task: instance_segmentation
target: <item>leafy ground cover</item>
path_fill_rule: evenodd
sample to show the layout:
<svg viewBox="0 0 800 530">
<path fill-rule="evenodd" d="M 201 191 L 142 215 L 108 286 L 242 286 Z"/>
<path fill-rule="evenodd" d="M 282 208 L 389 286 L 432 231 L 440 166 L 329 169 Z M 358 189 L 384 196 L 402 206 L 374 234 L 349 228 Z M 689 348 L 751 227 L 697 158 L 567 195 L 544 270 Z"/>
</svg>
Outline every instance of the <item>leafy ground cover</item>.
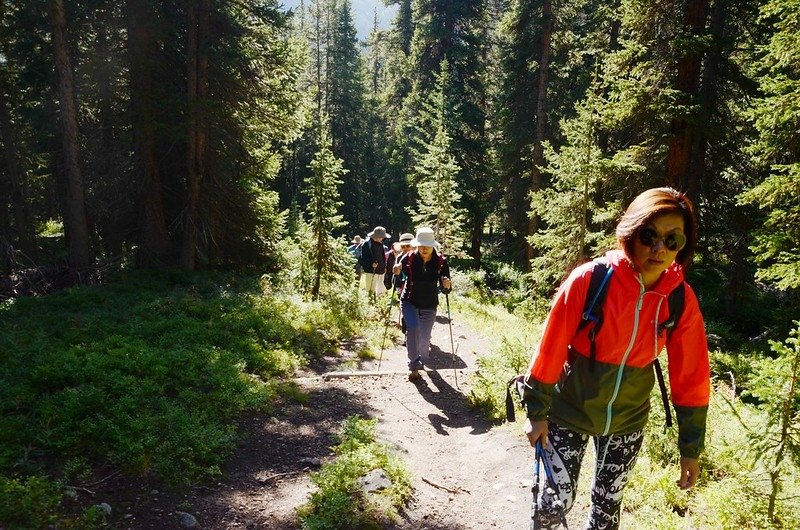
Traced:
<svg viewBox="0 0 800 530">
<path fill-rule="evenodd" d="M 235 446 L 234 417 L 248 410 L 268 411 L 283 399 L 299 397 L 285 378 L 317 356 L 334 350 L 339 341 L 353 333 L 361 309 L 345 300 L 325 306 L 265 293 L 265 282 L 228 275 L 138 272 L 104 287 L 80 287 L 42 298 L 22 298 L 5 302 L 0 309 L 0 497 L 0 522 L 10 527 L 42 527 L 55 522 L 86 527 L 99 523 L 96 508 L 68 519 L 59 514 L 60 499 L 67 485 L 85 483 L 116 470 L 129 474 L 154 476 L 168 485 L 184 485 L 219 474 L 221 465 Z"/>
</svg>

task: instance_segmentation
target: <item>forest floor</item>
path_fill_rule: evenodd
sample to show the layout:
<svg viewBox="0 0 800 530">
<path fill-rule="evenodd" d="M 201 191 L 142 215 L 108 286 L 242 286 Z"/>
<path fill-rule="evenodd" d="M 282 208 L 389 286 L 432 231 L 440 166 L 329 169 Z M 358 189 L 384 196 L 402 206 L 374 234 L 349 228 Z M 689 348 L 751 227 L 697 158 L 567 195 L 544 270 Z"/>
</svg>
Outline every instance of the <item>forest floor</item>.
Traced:
<svg viewBox="0 0 800 530">
<path fill-rule="evenodd" d="M 299 529 L 296 508 L 306 503 L 313 488 L 309 474 L 334 457 L 331 450 L 342 421 L 351 414 L 378 419 L 376 431 L 378 441 L 395 449 L 411 471 L 414 493 L 400 518 L 386 529 L 473 529 L 496 528 L 511 530 L 529 528 L 533 452 L 522 434 L 520 424 L 491 425 L 480 412 L 468 407 L 469 376 L 477 369 L 477 358 L 492 346 L 481 334 L 454 319 L 452 329 L 457 351 L 455 361 L 450 352 L 450 334 L 446 317 L 438 316 L 433 330 L 431 363 L 421 380 L 411 383 L 407 378 L 405 347 L 389 340 L 380 363 L 380 374 L 345 377 L 322 377 L 329 372 L 378 372 L 379 360 L 359 360 L 353 352 L 355 345 L 345 345 L 336 357 L 327 357 L 297 377 L 298 384 L 310 396 L 305 406 L 295 403 L 280 407 L 274 416 L 244 418 L 239 426 L 243 435 L 219 482 L 196 488 L 180 497 L 158 491 L 158 487 L 145 483 L 133 484 L 121 478 L 109 480 L 99 487 L 95 499 L 113 505 L 112 526 L 122 529 L 178 529 L 181 512 L 192 514 L 202 529 Z M 577 505 L 568 518 L 571 528 L 579 527 L 584 509 Z"/>
</svg>

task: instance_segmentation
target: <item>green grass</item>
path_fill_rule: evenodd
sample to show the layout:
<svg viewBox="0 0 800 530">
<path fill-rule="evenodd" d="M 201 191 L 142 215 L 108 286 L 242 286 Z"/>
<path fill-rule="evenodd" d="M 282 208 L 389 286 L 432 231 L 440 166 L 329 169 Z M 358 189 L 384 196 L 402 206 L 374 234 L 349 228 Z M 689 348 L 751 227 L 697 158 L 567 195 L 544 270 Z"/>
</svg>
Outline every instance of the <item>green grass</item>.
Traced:
<svg viewBox="0 0 800 530">
<path fill-rule="evenodd" d="M 318 489 L 311 496 L 310 502 L 300 509 L 303 530 L 323 530 L 380 529 L 387 520 L 397 517 L 397 510 L 406 502 L 412 490 L 409 474 L 398 457 L 385 445 L 378 443 L 375 438 L 375 426 L 378 421 L 351 416 L 344 421 L 339 436 L 339 443 L 334 448 L 335 460 L 325 465 L 319 472 L 312 475 L 312 480 Z M 358 479 L 375 469 L 383 469 L 393 485 L 388 489 L 368 494 L 361 490 Z"/>
<path fill-rule="evenodd" d="M 314 357 L 334 351 L 339 340 L 357 329 L 361 309 L 352 305 L 357 298 L 343 292 L 336 304 L 309 303 L 272 294 L 265 296 L 258 281 L 230 276 L 141 271 L 103 287 L 78 287 L 46 297 L 14 299 L 0 306 L 0 478 L 5 499 L 0 504 L 0 526 L 37 528 L 43 519 L 30 510 L 31 520 L 21 522 L 20 508 L 34 498 L 59 499 L 61 485 L 90 476 L 93 470 L 110 465 L 132 475 L 149 475 L 168 484 L 180 486 L 218 475 L 235 442 L 234 418 L 245 411 L 269 410 L 282 399 L 303 399 L 287 378 Z M 58 511 L 58 503 L 37 502 L 49 516 Z"/>
</svg>

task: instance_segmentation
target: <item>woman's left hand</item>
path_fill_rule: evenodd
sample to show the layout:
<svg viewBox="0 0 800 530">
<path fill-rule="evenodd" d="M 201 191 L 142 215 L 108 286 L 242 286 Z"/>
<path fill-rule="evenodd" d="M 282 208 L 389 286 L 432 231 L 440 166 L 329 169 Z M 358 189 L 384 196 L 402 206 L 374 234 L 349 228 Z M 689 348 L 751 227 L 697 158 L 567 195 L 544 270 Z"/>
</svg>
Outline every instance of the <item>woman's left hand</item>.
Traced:
<svg viewBox="0 0 800 530">
<path fill-rule="evenodd" d="M 450 278 L 446 277 L 443 277 L 441 281 L 442 287 L 445 289 L 451 289 L 452 284 Z"/>
<path fill-rule="evenodd" d="M 675 483 L 683 490 L 692 488 L 696 483 L 700 473 L 700 468 L 698 459 L 695 458 L 681 457 L 680 461 L 681 471 L 680 479 Z"/>
</svg>

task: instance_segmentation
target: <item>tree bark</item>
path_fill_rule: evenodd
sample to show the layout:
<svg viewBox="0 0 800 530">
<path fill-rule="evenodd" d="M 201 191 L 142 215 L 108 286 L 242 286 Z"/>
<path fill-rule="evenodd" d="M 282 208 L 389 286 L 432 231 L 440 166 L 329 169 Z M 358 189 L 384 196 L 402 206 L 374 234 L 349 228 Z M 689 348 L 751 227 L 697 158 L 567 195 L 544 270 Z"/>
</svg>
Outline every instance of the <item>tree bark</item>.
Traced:
<svg viewBox="0 0 800 530">
<path fill-rule="evenodd" d="M 24 182 L 24 172 L 20 166 L 15 131 L 10 116 L 9 104 L 6 95 L 8 89 L 5 78 L 5 73 L 0 70 L 0 136 L 2 140 L 9 194 L 17 235 L 18 248 L 33 264 L 36 260 L 37 254 L 34 225 L 27 196 L 27 191 Z"/>
<path fill-rule="evenodd" d="M 692 200 L 696 200 L 696 195 L 692 196 L 691 190 L 697 191 L 697 183 L 690 183 L 689 169 L 695 128 L 690 122 L 688 115 L 683 112 L 672 119 L 671 128 L 671 136 L 666 164 L 666 175 L 668 184 L 678 189 L 687 191 Z M 697 99 L 700 80 L 703 53 L 695 49 L 696 44 L 692 44 L 693 48 L 680 58 L 678 65 L 678 74 L 675 88 L 681 92 L 678 103 L 685 106 L 691 105 Z M 684 27 L 695 37 L 701 35 L 705 29 L 709 4 L 709 0 L 687 0 L 684 10 Z"/>
<path fill-rule="evenodd" d="M 79 162 L 79 137 L 76 100 L 74 90 L 73 76 L 66 37 L 66 21 L 63 0 L 52 0 L 50 7 L 54 56 L 58 85 L 60 112 L 61 137 L 65 175 L 67 180 L 66 193 L 64 199 L 64 224 L 68 247 L 69 264 L 73 267 L 85 267 L 90 264 L 89 239 L 85 208 L 84 185 Z"/>
<path fill-rule="evenodd" d="M 168 257 L 171 252 L 170 240 L 164 210 L 162 183 L 156 145 L 155 120 L 152 100 L 154 83 L 149 62 L 153 60 L 153 40 L 151 29 L 153 25 L 146 0 L 128 0 L 126 5 L 127 9 L 127 17 L 130 87 L 134 137 L 139 167 L 142 177 L 142 222 L 137 262 L 141 266 L 152 266 L 168 264 Z"/>
<path fill-rule="evenodd" d="M 539 71 L 537 91 L 537 99 L 535 121 L 536 119 L 535 133 L 532 150 L 531 192 L 535 192 L 541 190 L 542 176 L 542 168 L 544 164 L 543 145 L 545 138 L 547 115 L 547 91 L 549 80 L 549 67 L 551 48 L 551 40 L 554 24 L 551 0 L 543 0 L 542 5 L 542 28 L 539 59 Z M 537 215 L 529 219 L 527 232 L 529 236 L 535 234 L 538 229 L 539 219 Z M 530 261 L 534 256 L 534 248 L 526 241 L 527 259 L 525 270 L 530 270 Z"/>
<path fill-rule="evenodd" d="M 621 27 L 620 0 L 615 0 L 613 5 L 612 12 L 614 15 L 609 30 L 609 37 L 608 54 L 614 53 L 619 47 L 619 35 Z M 601 126 L 597 132 L 598 140 L 598 147 L 603 156 L 608 156 L 609 152 L 611 131 Z M 607 96 L 611 88 L 606 84 L 603 90 L 603 97 Z M 598 56 L 597 60 L 601 60 Z"/>
<path fill-rule="evenodd" d="M 205 173 L 206 121 L 204 109 L 208 92 L 208 53 L 210 21 L 210 0 L 201 0 L 198 7 L 196 2 L 189 0 L 188 5 L 188 18 L 189 25 L 187 35 L 188 67 L 188 88 L 187 92 L 189 115 L 188 146 L 187 201 L 184 238 L 181 256 L 181 267 L 193 271 L 196 266 L 198 227 L 200 223 L 199 212 L 202 190 L 202 183 Z"/>
</svg>

